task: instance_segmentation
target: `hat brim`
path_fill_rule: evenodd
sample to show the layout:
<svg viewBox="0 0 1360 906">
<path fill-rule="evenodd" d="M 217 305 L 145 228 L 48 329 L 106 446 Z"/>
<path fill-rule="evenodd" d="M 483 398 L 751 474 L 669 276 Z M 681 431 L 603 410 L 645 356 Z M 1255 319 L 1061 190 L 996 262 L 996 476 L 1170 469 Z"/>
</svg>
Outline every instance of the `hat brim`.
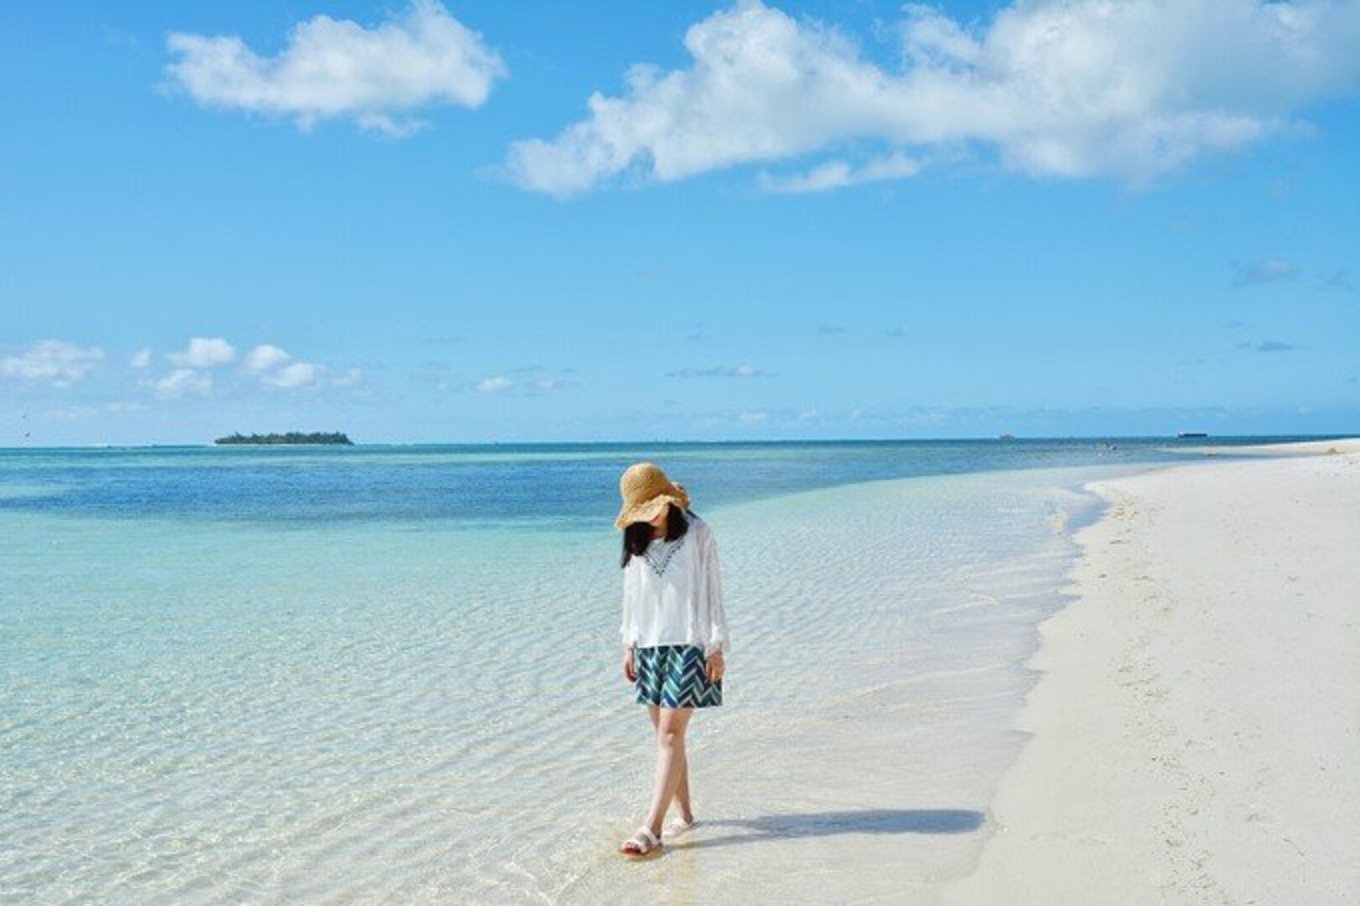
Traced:
<svg viewBox="0 0 1360 906">
<path fill-rule="evenodd" d="M 655 519 L 665 505 L 674 504 L 683 509 L 688 509 L 690 502 L 689 496 L 681 488 L 673 486 L 670 492 L 660 494 L 648 500 L 623 506 L 615 520 L 615 530 L 622 530 L 632 523 L 641 522 L 649 522 Z"/>
</svg>

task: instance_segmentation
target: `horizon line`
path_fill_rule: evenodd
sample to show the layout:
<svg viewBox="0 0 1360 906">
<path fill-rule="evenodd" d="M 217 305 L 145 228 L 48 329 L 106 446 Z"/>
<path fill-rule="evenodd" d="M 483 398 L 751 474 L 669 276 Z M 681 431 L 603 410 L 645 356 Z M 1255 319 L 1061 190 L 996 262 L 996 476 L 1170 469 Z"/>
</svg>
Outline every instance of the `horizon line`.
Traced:
<svg viewBox="0 0 1360 906">
<path fill-rule="evenodd" d="M 528 440 L 435 441 L 353 441 L 347 445 L 310 443 L 288 444 L 218 444 L 214 442 L 142 443 L 123 444 L 105 443 L 46 445 L 0 446 L 0 451 L 25 451 L 104 449 L 142 450 L 149 449 L 252 449 L 314 447 L 431 447 L 452 446 L 475 447 L 520 446 L 636 446 L 652 444 L 687 445 L 777 445 L 802 444 L 993 442 L 1159 440 L 1163 441 L 1252 440 L 1268 439 L 1321 440 L 1360 439 L 1360 429 L 1354 432 L 1245 434 L 1223 434 L 1207 433 L 1192 437 L 1181 437 L 1176 434 L 998 435 L 915 437 L 776 438 L 682 439 Z"/>
</svg>

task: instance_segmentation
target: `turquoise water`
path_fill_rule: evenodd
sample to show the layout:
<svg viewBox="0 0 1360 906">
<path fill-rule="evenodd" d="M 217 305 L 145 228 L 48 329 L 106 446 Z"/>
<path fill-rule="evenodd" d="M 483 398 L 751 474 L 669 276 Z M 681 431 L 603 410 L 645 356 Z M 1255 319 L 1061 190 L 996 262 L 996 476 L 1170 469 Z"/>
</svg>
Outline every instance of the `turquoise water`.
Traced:
<svg viewBox="0 0 1360 906">
<path fill-rule="evenodd" d="M 1165 440 L 706 445 L 0 450 L 0 899 L 7 901 L 459 898 L 478 901 L 599 901 L 622 890 L 611 848 L 645 804 L 650 767 L 641 719 L 617 673 L 617 536 L 611 531 L 618 471 L 637 458 L 655 459 L 687 486 L 720 537 L 734 642 L 727 704 L 693 731 L 696 753 L 789 751 L 783 729 L 855 711 L 861 702 L 911 710 L 917 751 L 967 741 L 976 755 L 967 765 L 916 775 L 978 810 L 1015 743 L 1004 719 L 1025 691 L 1034 624 L 1062 602 L 1057 590 L 1071 553 L 1070 526 L 1095 513 L 1082 481 L 1190 457 Z M 730 846 L 694 861 L 715 894 L 770 856 Z M 713 781 L 708 796 L 734 816 L 762 814 L 759 777 Z M 799 688 L 778 680 L 788 646 L 815 655 Z M 825 754 L 798 763 L 826 791 L 845 781 Z M 853 782 L 902 782 L 892 766 L 872 764 Z M 581 836 L 563 834 L 591 815 Z"/>
<path fill-rule="evenodd" d="M 302 524 L 389 520 L 402 523 L 542 524 L 556 528 L 597 529 L 616 506 L 618 472 L 638 458 L 655 458 L 702 492 L 704 505 L 711 506 L 869 480 L 1028 468 L 1163 461 L 1177 457 L 1176 450 L 1203 440 L 1125 439 L 699 444 L 458 445 L 322 447 L 196 447 L 0 450 L 0 511 L 116 518 L 225 519 Z M 1242 438 L 1222 443 L 1265 442 L 1260 438 Z"/>
</svg>

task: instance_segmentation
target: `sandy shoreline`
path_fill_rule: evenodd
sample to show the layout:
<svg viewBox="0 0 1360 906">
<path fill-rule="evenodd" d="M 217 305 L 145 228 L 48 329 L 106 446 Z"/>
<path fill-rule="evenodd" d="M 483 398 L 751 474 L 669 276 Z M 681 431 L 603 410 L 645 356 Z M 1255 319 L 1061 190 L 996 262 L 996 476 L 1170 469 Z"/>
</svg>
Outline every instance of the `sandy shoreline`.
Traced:
<svg viewBox="0 0 1360 906">
<path fill-rule="evenodd" d="M 1354 855 L 1360 820 L 1360 604 L 1360 440 L 1287 445 L 1256 451 L 1290 455 L 1258 460 L 1188 464 L 1091 484 L 1111 505 L 1105 517 L 1077 533 L 1084 552 L 1071 577 L 1077 599 L 1040 626 L 1042 645 L 1030 664 L 1044 674 L 1026 700 L 1018 726 L 1033 735 L 1003 779 L 991 808 L 992 834 L 972 875 L 936 889 L 943 903 L 1343 903 L 1360 901 L 1360 862 Z"/>
<path fill-rule="evenodd" d="M 1108 504 L 1100 519 L 1077 530 L 1043 588 L 1068 600 L 1040 623 L 1033 656 L 997 650 L 990 630 L 962 635 L 992 648 L 981 673 L 943 671 L 909 694 L 890 678 L 940 645 L 883 661 L 884 679 L 819 710 L 782 710 L 768 740 L 712 724 L 695 746 L 706 826 L 648 869 L 598 858 L 619 821 L 603 821 L 583 844 L 591 867 L 557 899 L 591 903 L 625 896 L 679 904 L 717 898 L 788 903 L 1134 904 L 1153 903 L 1360 903 L 1360 870 L 1351 850 L 1360 825 L 1351 808 L 1360 790 L 1360 556 L 1360 440 L 1284 445 L 1269 456 L 1158 464 L 1083 481 Z M 772 512 L 759 505 L 723 515 L 732 538 L 779 515 L 809 530 L 799 588 L 819 588 L 817 613 L 850 613 L 867 586 L 853 557 L 844 581 L 822 585 L 829 561 L 810 550 L 847 551 L 829 512 L 843 512 L 852 496 L 876 525 L 898 511 L 920 514 L 927 485 L 888 482 L 784 501 Z M 982 694 L 975 681 L 1021 663 L 1038 673 L 1017 716 L 1001 687 Z M 882 607 L 921 596 L 916 580 L 882 586 Z M 1020 619 L 1015 599 L 1003 594 L 973 613 Z M 890 640 L 921 626 L 921 615 L 906 610 L 881 636 Z M 942 526 L 958 516 L 942 498 L 937 516 Z M 821 600 L 832 588 L 852 591 L 853 600 Z M 919 564 L 902 564 L 904 576 L 918 576 Z M 829 510 L 803 512 L 816 499 Z"/>
</svg>

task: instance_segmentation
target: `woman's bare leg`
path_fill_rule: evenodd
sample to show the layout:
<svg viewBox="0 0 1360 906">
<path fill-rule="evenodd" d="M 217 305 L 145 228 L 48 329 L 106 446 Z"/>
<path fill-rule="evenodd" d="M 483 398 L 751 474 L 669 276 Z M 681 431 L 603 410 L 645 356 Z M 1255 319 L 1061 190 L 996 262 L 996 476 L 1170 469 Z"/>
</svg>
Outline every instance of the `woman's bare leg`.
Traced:
<svg viewBox="0 0 1360 906">
<path fill-rule="evenodd" d="M 663 707 L 659 712 L 656 729 L 657 749 L 657 761 L 652 802 L 645 822 L 654 834 L 660 835 L 665 814 L 672 800 L 676 796 L 681 776 L 685 766 L 685 733 L 694 709 L 690 708 L 669 709 Z"/>
<path fill-rule="evenodd" d="M 681 753 L 681 768 L 679 781 L 672 802 L 678 810 L 681 818 L 688 823 L 694 819 L 690 798 L 687 750 Z"/>
<path fill-rule="evenodd" d="M 684 821 L 689 822 L 694 819 L 690 795 L 687 751 L 682 754 L 680 779 L 675 793 L 670 804 L 676 806 L 680 816 Z M 655 731 L 659 729 L 660 714 L 661 708 L 655 705 L 649 705 L 649 715 Z"/>
</svg>

